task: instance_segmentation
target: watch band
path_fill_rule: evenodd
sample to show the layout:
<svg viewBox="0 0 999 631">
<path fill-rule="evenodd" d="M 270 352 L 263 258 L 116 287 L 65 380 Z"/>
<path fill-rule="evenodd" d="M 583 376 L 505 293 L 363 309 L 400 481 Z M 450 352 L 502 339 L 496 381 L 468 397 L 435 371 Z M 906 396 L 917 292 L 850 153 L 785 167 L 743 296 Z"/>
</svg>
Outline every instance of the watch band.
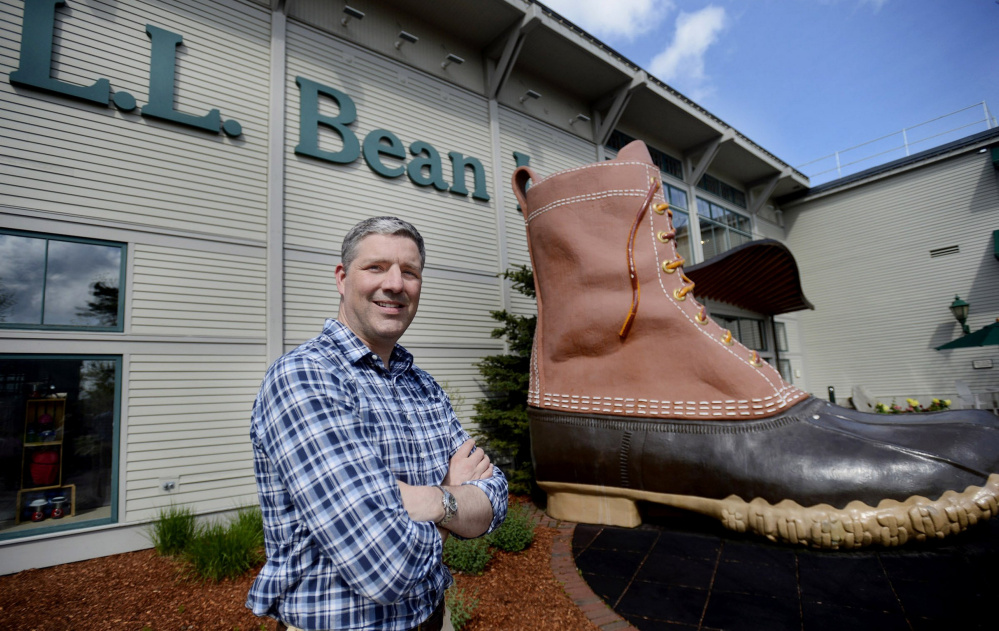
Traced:
<svg viewBox="0 0 999 631">
<path fill-rule="evenodd" d="M 435 523 L 442 526 L 446 525 L 457 513 L 457 504 L 456 499 L 453 494 L 439 485 L 435 485 L 442 493 L 442 504 L 444 511 L 443 517 Z"/>
</svg>

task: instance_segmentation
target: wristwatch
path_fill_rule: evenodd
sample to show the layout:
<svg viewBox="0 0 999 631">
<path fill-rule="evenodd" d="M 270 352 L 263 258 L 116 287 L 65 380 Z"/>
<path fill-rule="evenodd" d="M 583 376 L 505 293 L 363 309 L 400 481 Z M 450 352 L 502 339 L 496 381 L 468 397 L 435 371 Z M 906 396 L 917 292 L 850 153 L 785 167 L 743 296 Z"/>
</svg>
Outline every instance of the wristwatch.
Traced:
<svg viewBox="0 0 999 631">
<path fill-rule="evenodd" d="M 456 499 L 452 493 L 442 487 L 443 486 L 435 485 L 442 493 L 442 503 L 444 510 L 444 516 L 436 523 L 442 526 L 446 525 L 457 513 L 458 508 Z"/>
</svg>

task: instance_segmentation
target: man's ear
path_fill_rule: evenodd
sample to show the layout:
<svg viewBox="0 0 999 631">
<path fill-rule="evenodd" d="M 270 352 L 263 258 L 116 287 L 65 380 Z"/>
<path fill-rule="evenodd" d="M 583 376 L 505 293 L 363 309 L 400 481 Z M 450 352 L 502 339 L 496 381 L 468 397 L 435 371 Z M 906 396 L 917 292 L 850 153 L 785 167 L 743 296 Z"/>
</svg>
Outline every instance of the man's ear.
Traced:
<svg viewBox="0 0 999 631">
<path fill-rule="evenodd" d="M 346 273 L 346 270 L 342 263 L 337 263 L 335 270 L 335 276 L 338 293 L 342 296 L 344 295 L 344 285 Z"/>
</svg>

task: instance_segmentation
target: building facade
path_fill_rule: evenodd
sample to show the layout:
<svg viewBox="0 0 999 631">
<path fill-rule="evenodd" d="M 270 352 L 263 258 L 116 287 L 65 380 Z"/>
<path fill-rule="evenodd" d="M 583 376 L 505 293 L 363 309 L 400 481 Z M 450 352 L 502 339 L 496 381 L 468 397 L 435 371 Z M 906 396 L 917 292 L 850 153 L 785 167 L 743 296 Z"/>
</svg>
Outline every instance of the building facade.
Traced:
<svg viewBox="0 0 999 631">
<path fill-rule="evenodd" d="M 881 289 L 863 281 L 885 258 L 873 242 L 853 260 L 848 232 L 861 232 L 856 190 L 911 188 L 910 181 L 935 174 L 920 203 L 919 225 L 909 225 L 911 207 L 885 206 L 887 231 L 904 229 L 924 255 L 939 212 L 949 213 L 965 182 L 948 182 L 947 164 L 973 165 L 975 153 L 836 189 L 807 193 L 808 179 L 730 126 L 538 3 L 522 0 L 412 2 L 402 0 L 216 0 L 0 0 L 0 106 L 4 115 L 0 154 L 0 573 L 148 547 L 144 529 L 162 508 L 183 502 L 205 518 L 256 502 L 248 428 L 250 409 L 265 368 L 280 354 L 316 334 L 338 307 L 333 272 L 344 232 L 365 216 L 393 214 L 415 223 L 427 241 L 428 257 L 420 315 L 402 340 L 420 364 L 444 384 L 467 422 L 481 392 L 475 362 L 504 350 L 489 312 L 502 309 L 529 314 L 535 307 L 498 277 L 504 269 L 529 263 L 523 221 L 508 184 L 515 166 L 529 163 L 540 175 L 612 157 L 628 138 L 643 139 L 664 173 L 685 258 L 698 264 L 755 239 L 782 240 L 796 256 L 813 311 L 769 316 L 737 304 L 706 300 L 710 313 L 797 384 L 822 396 L 827 385 L 866 383 L 887 395 L 917 382 L 880 383 L 885 368 L 854 349 L 855 373 L 835 372 L 848 347 L 827 335 L 827 315 L 854 334 L 872 325 L 862 309 Z M 937 299 L 892 287 L 902 301 L 926 305 L 893 323 L 906 339 L 918 313 L 941 326 L 922 347 L 945 337 L 946 318 L 937 318 Z M 994 268 L 970 294 L 976 315 L 995 303 Z M 984 205 L 976 218 L 995 222 L 995 174 Z M 954 292 L 941 266 L 932 280 L 941 301 Z M 907 371 L 936 372 L 923 355 Z M 962 258 L 964 267 L 949 270 L 954 281 L 976 263 Z M 856 273 L 847 285 L 826 273 Z"/>
</svg>

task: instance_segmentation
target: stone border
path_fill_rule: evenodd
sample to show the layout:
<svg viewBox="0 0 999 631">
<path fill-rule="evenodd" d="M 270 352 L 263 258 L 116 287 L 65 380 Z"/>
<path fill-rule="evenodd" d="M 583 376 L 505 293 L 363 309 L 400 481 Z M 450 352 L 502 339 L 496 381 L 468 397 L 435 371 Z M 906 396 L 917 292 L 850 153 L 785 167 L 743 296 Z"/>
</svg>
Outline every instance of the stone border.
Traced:
<svg viewBox="0 0 999 631">
<path fill-rule="evenodd" d="M 536 524 L 545 527 L 558 529 L 553 541 L 551 555 L 551 568 L 555 579 L 562 585 L 564 590 L 572 601 L 596 627 L 603 631 L 639 631 L 619 615 L 598 596 L 592 590 L 582 577 L 576 566 L 572 552 L 572 541 L 576 524 L 572 522 L 561 521 L 551 518 L 540 509 L 529 504 L 529 513 Z"/>
</svg>

